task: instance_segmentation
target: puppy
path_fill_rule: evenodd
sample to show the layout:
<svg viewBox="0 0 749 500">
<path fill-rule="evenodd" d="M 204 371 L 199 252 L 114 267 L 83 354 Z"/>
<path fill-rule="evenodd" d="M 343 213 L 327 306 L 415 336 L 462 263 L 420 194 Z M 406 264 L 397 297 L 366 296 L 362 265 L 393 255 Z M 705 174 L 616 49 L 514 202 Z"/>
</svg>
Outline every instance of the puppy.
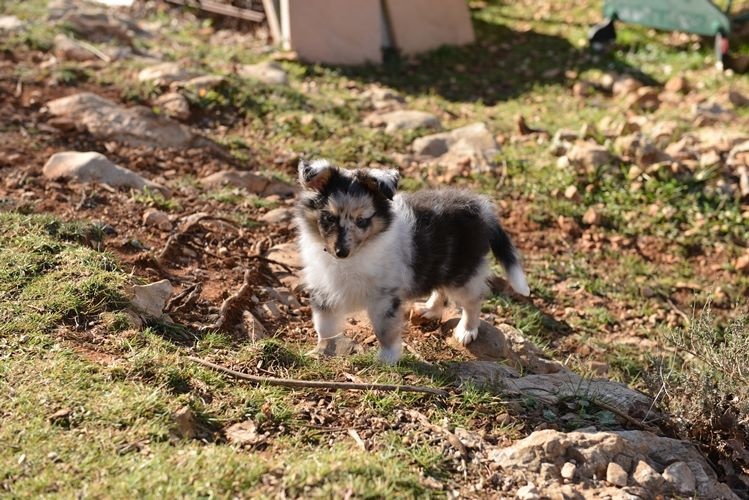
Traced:
<svg viewBox="0 0 749 500">
<path fill-rule="evenodd" d="M 303 189 L 296 210 L 300 252 L 304 268 L 302 275 L 310 295 L 314 325 L 319 341 L 336 336 L 342 332 L 343 320 L 348 313 L 366 309 L 380 345 L 379 360 L 394 364 L 401 356 L 401 335 L 404 302 L 431 294 L 418 313 L 428 318 L 440 318 L 448 297 L 462 307 L 462 316 L 454 332 L 457 340 L 466 345 L 477 338 L 481 303 L 488 289 L 487 282 L 490 270 L 486 257 L 490 249 L 506 270 L 510 284 L 520 294 L 529 296 L 529 288 L 516 251 L 509 237 L 500 225 L 490 200 L 467 191 L 454 189 L 424 190 L 414 193 L 396 193 L 400 175 L 396 170 L 365 169 L 349 170 L 339 169 L 325 160 L 299 163 L 299 181 Z"/>
</svg>

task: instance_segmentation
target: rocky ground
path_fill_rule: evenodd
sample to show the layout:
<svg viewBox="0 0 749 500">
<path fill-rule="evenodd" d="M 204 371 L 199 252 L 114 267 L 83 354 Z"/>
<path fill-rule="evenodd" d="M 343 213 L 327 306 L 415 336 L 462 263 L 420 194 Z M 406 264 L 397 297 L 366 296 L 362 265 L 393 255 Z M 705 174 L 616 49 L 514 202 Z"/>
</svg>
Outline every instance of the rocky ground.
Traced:
<svg viewBox="0 0 749 500">
<path fill-rule="evenodd" d="M 746 497 L 749 480 L 745 390 L 732 391 L 747 379 L 724 365 L 744 366 L 746 330 L 740 321 L 749 291 L 749 85 L 744 76 L 712 70 L 708 41 L 625 28 L 620 48 L 597 56 L 577 48 L 586 24 L 597 21 L 598 2 L 567 9 L 566 3 L 471 3 L 479 41 L 475 48 L 438 51 L 419 60 L 389 62 L 382 68 L 346 69 L 306 65 L 269 48 L 265 30 L 208 19 L 151 1 L 118 10 L 80 2 L 35 0 L 7 8 L 0 20 L 0 201 L 3 207 L 1 345 L 3 439 L 1 489 L 13 496 L 129 493 L 234 496 L 366 496 L 413 495 L 539 498 Z M 326 156 L 344 165 L 398 166 L 406 189 L 445 184 L 466 185 L 492 196 L 525 261 L 533 294 L 527 299 L 513 295 L 500 276 L 493 281 L 478 340 L 465 348 L 449 337 L 458 312 L 451 308 L 438 323 L 410 318 L 405 336 L 408 355 L 396 368 L 374 362 L 375 339 L 364 317 L 354 317 L 320 360 L 304 355 L 314 344 L 307 296 L 300 284 L 291 215 L 299 157 Z M 191 354 L 258 376 L 425 385 L 446 389 L 448 395 L 279 389 L 238 384 L 189 362 Z M 716 323 L 709 348 L 731 362 L 716 361 L 670 332 L 689 332 L 707 303 Z M 679 397 L 704 406 L 698 418 L 677 404 Z M 704 392 L 675 383 L 676 379 L 715 383 Z M 68 297 L 93 299 L 58 307 Z"/>
</svg>

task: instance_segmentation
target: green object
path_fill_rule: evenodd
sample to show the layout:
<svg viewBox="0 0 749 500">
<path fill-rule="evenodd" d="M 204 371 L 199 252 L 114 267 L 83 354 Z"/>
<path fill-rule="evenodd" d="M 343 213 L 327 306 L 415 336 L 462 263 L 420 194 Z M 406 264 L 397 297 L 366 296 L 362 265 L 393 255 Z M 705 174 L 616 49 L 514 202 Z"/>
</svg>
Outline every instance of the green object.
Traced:
<svg viewBox="0 0 749 500">
<path fill-rule="evenodd" d="M 604 16 L 608 19 L 643 25 L 659 29 L 680 31 L 708 36 L 725 35 L 729 34 L 731 29 L 731 21 L 727 14 L 730 10 L 730 1 L 725 12 L 712 2 L 707 0 L 606 0 L 603 8 Z"/>
</svg>

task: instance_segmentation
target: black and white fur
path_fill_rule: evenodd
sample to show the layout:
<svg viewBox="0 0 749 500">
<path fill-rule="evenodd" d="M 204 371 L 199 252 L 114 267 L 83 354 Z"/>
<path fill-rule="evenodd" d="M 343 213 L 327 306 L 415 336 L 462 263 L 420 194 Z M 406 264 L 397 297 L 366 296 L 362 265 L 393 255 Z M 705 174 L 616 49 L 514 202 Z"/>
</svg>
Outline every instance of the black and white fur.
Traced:
<svg viewBox="0 0 749 500">
<path fill-rule="evenodd" d="M 399 177 L 397 170 L 364 169 L 352 170 L 339 169 L 323 159 L 312 162 L 302 161 L 299 166 L 299 180 L 303 189 L 296 213 L 304 281 L 310 293 L 314 325 L 320 341 L 340 334 L 346 314 L 366 309 L 381 347 L 379 359 L 387 363 L 395 363 L 401 356 L 401 336 L 404 302 L 430 295 L 417 312 L 428 318 L 440 318 L 448 297 L 462 307 L 462 317 L 454 332 L 455 337 L 465 345 L 477 338 L 481 303 L 488 289 L 487 282 L 490 270 L 486 257 L 490 250 L 506 270 L 510 284 L 520 294 L 529 296 L 529 288 L 516 251 L 509 237 L 500 225 L 493 206 L 488 199 L 465 190 L 450 189 L 424 190 L 414 193 L 396 193 Z"/>
</svg>

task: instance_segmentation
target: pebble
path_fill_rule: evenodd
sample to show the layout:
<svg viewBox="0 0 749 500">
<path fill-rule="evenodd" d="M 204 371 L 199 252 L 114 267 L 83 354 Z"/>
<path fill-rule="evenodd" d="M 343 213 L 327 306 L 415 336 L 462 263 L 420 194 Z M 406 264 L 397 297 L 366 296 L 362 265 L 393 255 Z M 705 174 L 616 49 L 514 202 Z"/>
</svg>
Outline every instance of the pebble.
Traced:
<svg viewBox="0 0 749 500">
<path fill-rule="evenodd" d="M 622 466 L 614 462 L 608 464 L 606 475 L 606 480 L 611 484 L 616 486 L 623 487 L 627 485 L 628 477 L 627 473 L 622 467 Z"/>
<path fill-rule="evenodd" d="M 171 231 L 173 225 L 169 218 L 168 214 L 158 209 L 150 208 L 143 213 L 143 221 L 144 225 L 158 228 L 163 231 Z"/>
<path fill-rule="evenodd" d="M 561 472 L 561 476 L 565 479 L 572 480 L 575 476 L 577 470 L 577 466 L 570 462 L 566 462 L 562 467 Z"/>
</svg>

